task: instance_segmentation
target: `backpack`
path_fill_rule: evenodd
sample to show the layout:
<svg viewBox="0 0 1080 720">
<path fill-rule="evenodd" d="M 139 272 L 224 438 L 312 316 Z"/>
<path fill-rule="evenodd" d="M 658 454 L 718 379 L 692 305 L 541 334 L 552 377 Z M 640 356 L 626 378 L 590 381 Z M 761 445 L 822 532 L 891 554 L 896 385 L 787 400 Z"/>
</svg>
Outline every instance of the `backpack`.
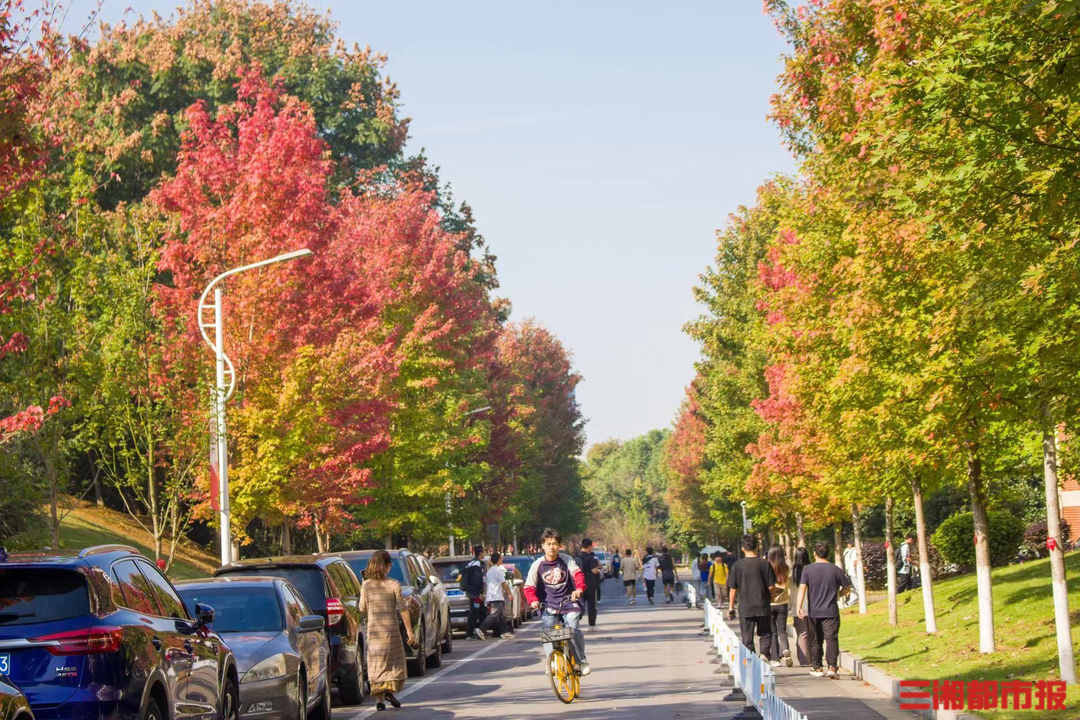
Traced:
<svg viewBox="0 0 1080 720">
<path fill-rule="evenodd" d="M 466 595 L 470 597 L 476 597 L 485 594 L 485 584 L 484 579 L 485 573 L 481 562 L 475 560 L 470 562 L 462 572 L 461 589 L 465 591 Z"/>
</svg>

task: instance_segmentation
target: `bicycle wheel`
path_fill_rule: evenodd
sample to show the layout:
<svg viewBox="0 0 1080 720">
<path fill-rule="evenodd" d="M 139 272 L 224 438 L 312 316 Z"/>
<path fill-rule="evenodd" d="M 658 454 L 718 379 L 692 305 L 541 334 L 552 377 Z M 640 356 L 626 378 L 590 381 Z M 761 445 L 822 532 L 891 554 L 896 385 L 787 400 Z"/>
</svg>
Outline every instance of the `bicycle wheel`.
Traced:
<svg viewBox="0 0 1080 720">
<path fill-rule="evenodd" d="M 552 653 L 549 659 L 550 674 L 549 679 L 557 697 L 564 703 L 570 703 L 575 698 L 573 673 L 564 650 L 557 647 Z"/>
<path fill-rule="evenodd" d="M 573 694 L 575 698 L 580 697 L 580 670 L 577 662 L 572 653 L 569 656 L 571 671 L 571 676 L 573 683 Z"/>
</svg>

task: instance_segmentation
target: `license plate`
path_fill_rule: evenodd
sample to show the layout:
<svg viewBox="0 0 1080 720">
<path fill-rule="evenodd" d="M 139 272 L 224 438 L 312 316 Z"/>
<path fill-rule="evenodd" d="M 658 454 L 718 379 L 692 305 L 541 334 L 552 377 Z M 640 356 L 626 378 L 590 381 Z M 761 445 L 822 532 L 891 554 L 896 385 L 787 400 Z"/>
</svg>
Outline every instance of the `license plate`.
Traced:
<svg viewBox="0 0 1080 720">
<path fill-rule="evenodd" d="M 460 597 L 465 595 L 465 592 L 461 590 L 447 590 L 447 597 Z"/>
<path fill-rule="evenodd" d="M 11 669 L 10 654 L 6 653 L 0 653 L 0 675 L 10 675 Z"/>
</svg>

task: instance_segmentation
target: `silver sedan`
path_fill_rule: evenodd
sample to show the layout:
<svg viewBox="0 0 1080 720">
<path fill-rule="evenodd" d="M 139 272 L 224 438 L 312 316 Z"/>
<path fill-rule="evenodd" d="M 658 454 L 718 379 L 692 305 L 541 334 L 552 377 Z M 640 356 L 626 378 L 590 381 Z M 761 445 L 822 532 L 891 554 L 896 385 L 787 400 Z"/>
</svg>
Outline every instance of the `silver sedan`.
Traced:
<svg viewBox="0 0 1080 720">
<path fill-rule="evenodd" d="M 324 619 L 310 610 L 299 591 L 282 578 L 228 575 L 220 578 L 177 582 L 176 588 L 190 609 L 197 603 L 212 606 L 216 612 L 212 627 L 229 646 L 235 657 L 240 678 L 240 712 L 242 717 L 258 720 L 306 720 L 310 716 L 316 720 L 330 720 L 329 644 L 323 629 Z"/>
</svg>

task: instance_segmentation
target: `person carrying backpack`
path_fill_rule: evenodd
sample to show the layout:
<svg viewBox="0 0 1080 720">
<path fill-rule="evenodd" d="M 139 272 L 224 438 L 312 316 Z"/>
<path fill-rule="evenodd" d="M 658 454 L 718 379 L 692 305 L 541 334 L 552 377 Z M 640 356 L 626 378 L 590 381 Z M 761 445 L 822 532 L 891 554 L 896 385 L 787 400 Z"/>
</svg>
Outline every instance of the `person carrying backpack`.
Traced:
<svg viewBox="0 0 1080 720">
<path fill-rule="evenodd" d="M 480 544 L 473 547 L 474 558 L 463 568 L 461 580 L 461 588 L 469 599 L 470 603 L 470 609 L 467 624 L 467 637 L 472 638 L 483 623 L 486 618 L 487 612 L 485 601 L 486 591 L 485 577 L 486 573 L 485 563 L 483 559 L 483 548 Z"/>
</svg>

